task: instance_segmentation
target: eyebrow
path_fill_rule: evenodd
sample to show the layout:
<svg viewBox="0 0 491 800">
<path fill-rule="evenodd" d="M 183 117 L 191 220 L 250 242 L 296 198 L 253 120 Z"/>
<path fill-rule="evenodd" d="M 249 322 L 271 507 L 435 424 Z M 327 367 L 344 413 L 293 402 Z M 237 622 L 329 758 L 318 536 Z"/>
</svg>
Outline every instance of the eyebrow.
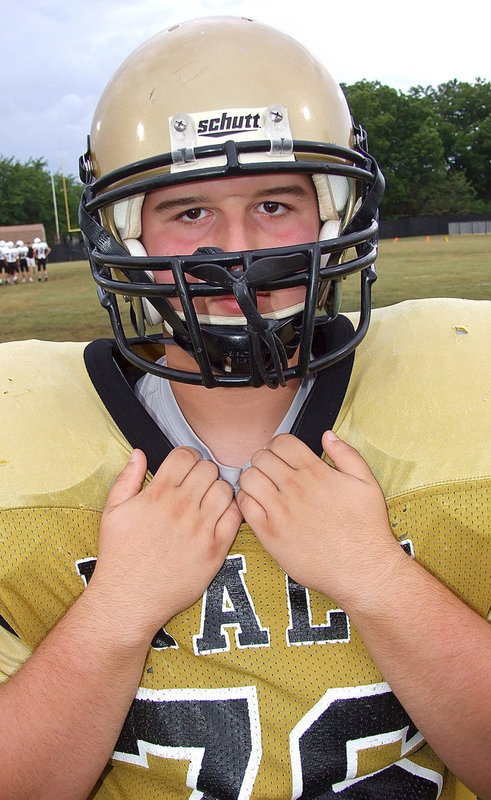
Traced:
<svg viewBox="0 0 491 800">
<path fill-rule="evenodd" d="M 156 205 L 152 210 L 157 211 L 163 211 L 177 207 L 188 206 L 198 206 L 210 200 L 203 196 L 189 196 L 168 200 L 163 200 Z"/>
<path fill-rule="evenodd" d="M 153 209 L 153 211 L 165 211 L 180 207 L 197 207 L 210 202 L 210 197 L 203 195 L 192 195 L 184 197 L 160 201 Z M 284 185 L 268 187 L 260 190 L 254 194 L 254 198 L 258 199 L 275 195 L 285 194 L 300 197 L 306 196 L 307 192 L 304 187 L 298 184 Z"/>
<path fill-rule="evenodd" d="M 284 185 L 269 187 L 256 193 L 256 197 L 260 197 L 267 196 L 273 194 L 288 194 L 300 197 L 306 196 L 307 192 L 305 188 L 299 184 L 294 184 L 290 185 Z"/>
</svg>

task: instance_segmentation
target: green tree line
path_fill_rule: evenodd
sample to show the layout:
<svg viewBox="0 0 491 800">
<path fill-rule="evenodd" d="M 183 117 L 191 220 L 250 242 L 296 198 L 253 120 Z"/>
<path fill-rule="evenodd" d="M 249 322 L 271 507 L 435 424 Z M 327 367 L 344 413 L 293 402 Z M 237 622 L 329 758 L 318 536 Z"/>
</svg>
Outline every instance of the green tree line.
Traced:
<svg viewBox="0 0 491 800">
<path fill-rule="evenodd" d="M 414 87 L 405 93 L 378 82 L 360 81 L 343 87 L 354 116 L 366 129 L 370 151 L 378 161 L 386 179 L 386 191 L 381 210 L 382 219 L 428 215 L 482 213 L 491 212 L 491 83 L 477 77 L 473 84 L 455 80 L 433 87 Z M 31 159 L 24 163 L 0 155 L 0 225 L 9 225 L 44 222 L 49 241 L 54 242 L 56 229 L 51 175 L 44 159 Z M 77 225 L 77 209 L 82 187 L 77 178 L 58 173 L 53 176 L 60 237 Z"/>
<path fill-rule="evenodd" d="M 483 213 L 491 212 L 491 83 L 478 78 L 473 84 L 453 80 L 436 87 L 413 87 L 406 94 L 378 82 L 361 81 L 343 88 L 354 116 L 367 131 L 369 150 L 377 160 L 386 178 L 386 192 L 381 209 L 381 218 L 388 219 L 429 215 Z"/>
<path fill-rule="evenodd" d="M 14 158 L 0 157 L 0 226 L 22 225 L 41 222 L 45 226 L 48 242 L 53 243 L 56 239 L 57 229 L 54 196 L 56 201 L 56 213 L 58 217 L 58 229 L 62 242 L 65 235 L 78 226 L 77 210 L 82 188 L 80 181 L 72 175 L 65 176 L 60 173 L 51 175 L 45 160 L 29 158 L 24 164 Z"/>
</svg>

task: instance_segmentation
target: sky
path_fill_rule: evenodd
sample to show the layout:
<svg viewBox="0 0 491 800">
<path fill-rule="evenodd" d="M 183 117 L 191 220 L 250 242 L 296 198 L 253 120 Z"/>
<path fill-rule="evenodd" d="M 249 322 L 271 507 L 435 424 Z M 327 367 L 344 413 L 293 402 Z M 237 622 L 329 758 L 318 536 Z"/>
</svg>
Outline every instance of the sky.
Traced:
<svg viewBox="0 0 491 800">
<path fill-rule="evenodd" d="M 453 79 L 472 82 L 478 77 L 491 80 L 489 37 L 491 5 L 488 0 L 469 0 L 460 6 L 439 0 L 412 0 L 409 4 L 388 0 L 351 0 L 344 3 L 328 0 L 139 0 L 6 0 L 2 3 L 0 135 L 0 156 L 24 162 L 31 158 L 43 158 L 51 171 L 78 175 L 78 157 L 86 148 L 86 140 L 98 98 L 114 71 L 132 50 L 158 31 L 185 20 L 203 16 L 228 15 L 246 16 L 273 26 L 296 38 L 318 57 L 339 82 L 350 84 L 360 80 L 379 81 L 403 92 L 416 85 L 435 86 Z"/>
</svg>

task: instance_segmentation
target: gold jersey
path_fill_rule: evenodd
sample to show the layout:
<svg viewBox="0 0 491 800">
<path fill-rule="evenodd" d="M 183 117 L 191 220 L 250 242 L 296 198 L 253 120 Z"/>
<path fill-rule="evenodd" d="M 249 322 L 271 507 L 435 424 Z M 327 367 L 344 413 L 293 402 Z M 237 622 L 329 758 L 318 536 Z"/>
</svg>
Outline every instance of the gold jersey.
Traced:
<svg viewBox="0 0 491 800">
<path fill-rule="evenodd" d="M 115 747 L 112 760 L 93 795 L 98 800 L 174 800 L 185 798 L 276 800 L 299 798 L 362 800 L 366 798 L 466 800 L 472 796 L 447 770 L 424 740 L 380 674 L 348 616 L 330 600 L 293 582 L 262 548 L 251 529 L 243 523 L 224 565 L 201 599 L 155 635 L 137 693 Z M 356 353 L 352 374 L 334 426 L 338 435 L 356 447 L 368 461 L 386 496 L 392 528 L 401 546 L 484 618 L 491 607 L 491 562 L 489 542 L 489 419 L 490 385 L 486 370 L 489 337 L 488 302 L 434 300 L 409 302 L 375 311 L 368 335 Z M 88 376 L 82 344 L 23 342 L 0 346 L 3 447 L 0 456 L 0 614 L 5 621 L 0 636 L 0 666 L 6 679 L 43 639 L 88 583 L 95 566 L 99 520 L 109 487 L 133 448 Z M 144 408 L 137 406 L 142 425 L 147 424 Z M 407 599 L 396 595 L 393 602 L 404 605 Z"/>
</svg>

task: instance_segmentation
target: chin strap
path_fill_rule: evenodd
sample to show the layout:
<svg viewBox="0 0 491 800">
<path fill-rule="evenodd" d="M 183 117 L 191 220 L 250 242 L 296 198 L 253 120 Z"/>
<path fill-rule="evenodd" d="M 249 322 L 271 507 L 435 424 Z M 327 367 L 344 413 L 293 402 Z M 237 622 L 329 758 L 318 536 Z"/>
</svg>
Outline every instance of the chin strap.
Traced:
<svg viewBox="0 0 491 800">
<path fill-rule="evenodd" d="M 101 225 L 88 213 L 85 207 L 85 199 L 83 194 L 81 200 L 79 207 L 79 223 L 85 237 L 90 243 L 90 249 L 96 249 L 105 255 L 128 256 L 128 251 Z"/>
<path fill-rule="evenodd" d="M 374 179 L 366 197 L 359 207 L 343 232 L 344 236 L 370 226 L 373 220 L 378 219 L 378 210 L 384 193 L 385 185 L 385 180 L 382 173 L 377 164 L 367 153 L 360 151 L 367 159 L 371 161 Z"/>
<path fill-rule="evenodd" d="M 242 273 L 239 279 L 233 280 L 232 289 L 235 297 L 247 320 L 246 330 L 249 336 L 251 351 L 251 360 L 256 364 L 261 377 L 265 384 L 272 388 L 278 385 L 285 386 L 284 370 L 287 366 L 287 357 L 286 350 L 281 340 L 275 332 L 275 321 L 264 319 L 258 311 L 250 292 L 245 274 Z M 270 356 L 277 375 L 277 381 L 272 379 L 268 374 L 264 362 L 264 354 L 261 344 L 265 346 Z"/>
<path fill-rule="evenodd" d="M 232 270 L 215 263 L 208 263 L 197 265 L 189 269 L 189 273 L 211 284 L 217 284 L 229 289 L 235 298 L 247 321 L 246 330 L 250 351 L 250 360 L 256 367 L 263 382 L 271 388 L 286 385 L 284 371 L 288 365 L 288 359 L 286 347 L 276 332 L 278 325 L 277 320 L 265 319 L 259 312 L 252 292 L 255 286 L 263 285 L 275 279 L 281 278 L 300 270 L 305 269 L 307 260 L 304 254 L 299 253 L 282 256 L 261 258 L 247 265 L 244 270 Z M 224 252 L 217 248 L 200 248 L 197 253 L 211 254 Z M 267 356 L 271 359 L 272 366 L 278 377 L 272 378 L 267 371 Z"/>
</svg>

